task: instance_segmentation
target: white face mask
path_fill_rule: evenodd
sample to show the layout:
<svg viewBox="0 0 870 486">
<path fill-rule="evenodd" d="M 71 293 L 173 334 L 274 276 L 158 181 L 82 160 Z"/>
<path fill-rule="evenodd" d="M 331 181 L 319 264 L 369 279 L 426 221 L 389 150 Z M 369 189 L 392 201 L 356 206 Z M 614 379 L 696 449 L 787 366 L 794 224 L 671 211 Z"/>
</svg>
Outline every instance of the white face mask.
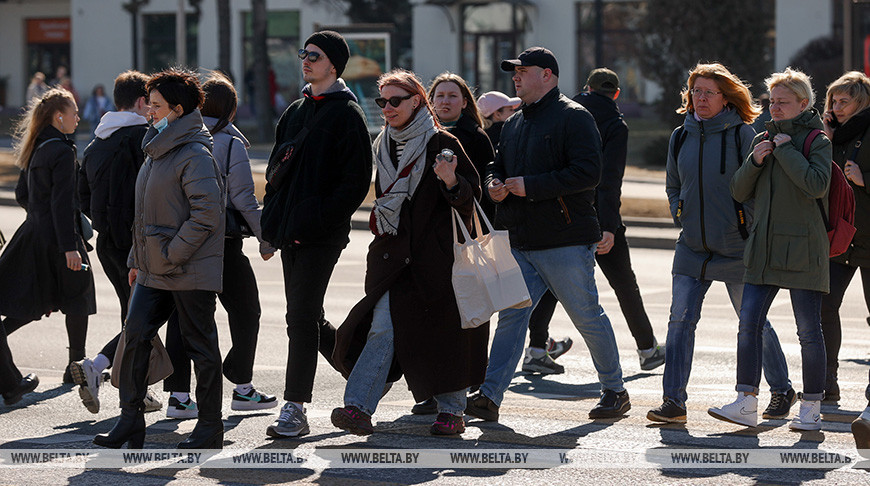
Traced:
<svg viewBox="0 0 870 486">
<path fill-rule="evenodd" d="M 168 127 L 169 121 L 168 122 L 168 117 L 164 117 L 159 121 L 152 126 L 160 133 L 167 127 Z"/>
</svg>

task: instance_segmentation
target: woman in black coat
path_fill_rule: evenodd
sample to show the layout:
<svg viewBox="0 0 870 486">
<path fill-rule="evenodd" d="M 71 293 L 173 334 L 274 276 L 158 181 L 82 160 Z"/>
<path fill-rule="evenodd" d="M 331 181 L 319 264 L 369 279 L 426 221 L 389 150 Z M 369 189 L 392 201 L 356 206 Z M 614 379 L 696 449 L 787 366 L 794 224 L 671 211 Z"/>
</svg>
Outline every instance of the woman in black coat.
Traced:
<svg viewBox="0 0 870 486">
<path fill-rule="evenodd" d="M 87 271 L 89 264 L 85 242 L 82 237 L 81 215 L 76 194 L 76 152 L 72 141 L 67 136 L 75 131 L 79 120 L 77 106 L 71 94 L 63 89 L 52 89 L 32 105 L 16 129 L 16 163 L 22 170 L 16 190 L 16 200 L 27 212 L 26 219 L 13 236 L 0 258 L 0 274 L 7 277 L 0 280 L 0 314 L 6 334 L 55 311 L 65 314 L 69 345 L 69 363 L 84 358 L 88 316 L 96 313 L 94 280 L 91 272 Z M 64 382 L 73 382 L 67 371 L 64 375 Z"/>
<path fill-rule="evenodd" d="M 839 311 L 845 292 L 857 270 L 861 271 L 865 302 L 870 307 L 870 192 L 864 174 L 870 172 L 870 120 L 870 79 L 862 73 L 853 71 L 843 75 L 828 87 L 823 121 L 828 138 L 832 141 L 833 159 L 844 172 L 855 194 L 855 222 L 856 232 L 848 251 L 830 260 L 830 293 L 822 297 L 821 321 L 825 344 L 827 361 L 825 385 L 825 402 L 837 402 L 840 397 L 838 382 L 838 356 L 842 338 Z"/>
</svg>

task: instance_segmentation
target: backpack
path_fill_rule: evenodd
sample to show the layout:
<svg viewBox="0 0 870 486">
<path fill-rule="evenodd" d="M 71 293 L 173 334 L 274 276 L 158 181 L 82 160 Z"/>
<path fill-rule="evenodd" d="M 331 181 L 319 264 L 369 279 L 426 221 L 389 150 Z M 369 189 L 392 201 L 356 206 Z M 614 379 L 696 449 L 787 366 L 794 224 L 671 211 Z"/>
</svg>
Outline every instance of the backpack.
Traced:
<svg viewBox="0 0 870 486">
<path fill-rule="evenodd" d="M 856 232 L 854 224 L 855 206 L 854 192 L 840 167 L 832 159 L 830 186 L 827 197 L 829 209 L 825 212 L 822 198 L 815 199 L 824 222 L 830 245 L 829 257 L 834 257 L 842 254 L 847 251 Z M 823 132 L 819 129 L 814 129 L 807 135 L 802 148 L 802 155 L 809 160 L 811 146 L 816 137 Z M 854 148 L 849 160 L 855 160 L 861 144 L 860 138 Z M 764 132 L 763 140 L 769 140 L 769 134 Z"/>
<path fill-rule="evenodd" d="M 732 199 L 735 210 L 738 228 L 740 234 L 742 239 L 746 240 L 749 235 L 746 223 L 745 210 L 741 202 Z M 681 148 L 688 134 L 685 130 L 684 124 L 677 128 L 673 138 L 674 139 L 672 152 L 675 160 L 677 160 Z M 740 133 L 740 129 L 744 124 L 735 125 L 734 137 L 737 149 L 738 167 L 743 163 Z M 725 161 L 726 147 L 726 129 L 722 132 L 722 138 L 720 164 L 720 173 L 725 175 L 726 169 Z M 678 209 L 681 210 L 682 206 Z"/>
</svg>

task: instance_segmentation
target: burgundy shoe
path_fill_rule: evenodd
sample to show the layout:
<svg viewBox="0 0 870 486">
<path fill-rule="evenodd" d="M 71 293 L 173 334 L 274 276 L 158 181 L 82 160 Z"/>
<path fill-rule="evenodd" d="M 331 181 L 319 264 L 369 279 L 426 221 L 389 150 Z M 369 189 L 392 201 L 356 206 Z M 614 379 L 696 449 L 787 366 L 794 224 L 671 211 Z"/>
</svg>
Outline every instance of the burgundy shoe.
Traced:
<svg viewBox="0 0 870 486">
<path fill-rule="evenodd" d="M 331 421 L 334 426 L 353 434 L 363 436 L 373 434 L 373 427 L 371 421 L 371 417 L 354 406 L 346 406 L 346 407 L 334 409 L 331 415 Z"/>
<path fill-rule="evenodd" d="M 463 417 L 443 412 L 438 414 L 437 418 L 430 428 L 430 433 L 433 435 L 457 435 L 463 433 L 466 429 Z"/>
</svg>

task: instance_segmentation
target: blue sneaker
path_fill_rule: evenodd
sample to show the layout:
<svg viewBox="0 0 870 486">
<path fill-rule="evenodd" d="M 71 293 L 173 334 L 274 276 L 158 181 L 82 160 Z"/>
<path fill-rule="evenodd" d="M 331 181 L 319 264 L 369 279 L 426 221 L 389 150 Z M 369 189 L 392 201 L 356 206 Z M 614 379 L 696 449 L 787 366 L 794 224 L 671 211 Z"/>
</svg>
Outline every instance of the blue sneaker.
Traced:
<svg viewBox="0 0 870 486">
<path fill-rule="evenodd" d="M 275 396 L 260 393 L 256 389 L 252 388 L 247 394 L 243 395 L 234 390 L 232 395 L 231 410 L 258 410 L 272 408 L 276 407 L 278 402 Z"/>
</svg>

